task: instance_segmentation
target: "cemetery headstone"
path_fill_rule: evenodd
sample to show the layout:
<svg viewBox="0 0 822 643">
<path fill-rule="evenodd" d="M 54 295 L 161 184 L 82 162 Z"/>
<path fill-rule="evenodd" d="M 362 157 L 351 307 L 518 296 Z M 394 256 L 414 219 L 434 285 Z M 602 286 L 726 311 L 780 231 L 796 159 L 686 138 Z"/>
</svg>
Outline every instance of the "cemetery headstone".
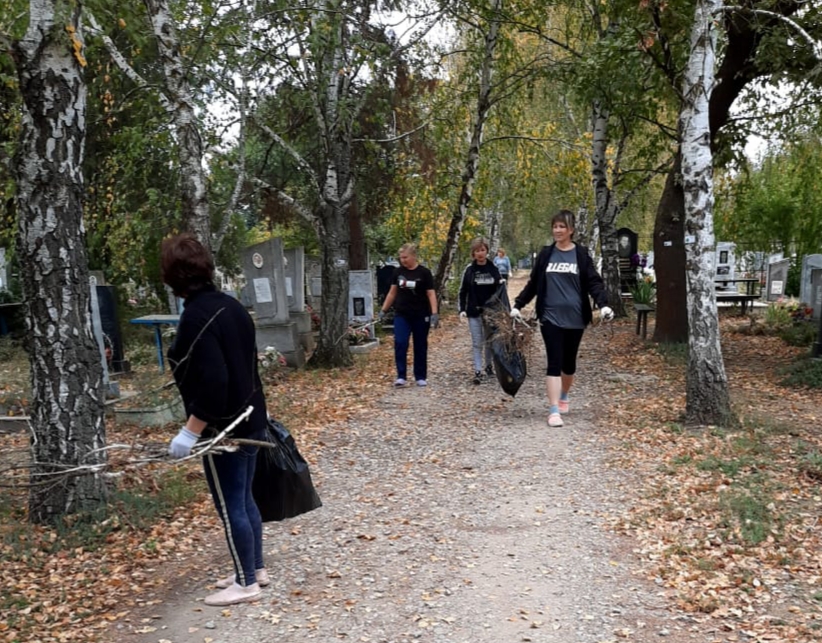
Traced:
<svg viewBox="0 0 822 643">
<path fill-rule="evenodd" d="M 255 314 L 256 339 L 258 350 L 263 350 L 268 346 L 276 347 L 283 355 L 289 364 L 300 368 L 305 365 L 305 351 L 299 340 L 297 325 L 290 318 L 285 273 L 285 262 L 282 239 L 276 238 L 246 248 L 242 256 L 242 265 L 246 284 L 245 289 Z"/>
<path fill-rule="evenodd" d="M 319 311 L 320 305 L 320 299 L 322 295 L 322 268 L 320 259 L 316 257 L 305 257 L 306 302 L 316 311 Z"/>
<path fill-rule="evenodd" d="M 130 370 L 128 362 L 124 358 L 124 350 L 117 305 L 116 287 L 110 285 L 97 285 L 95 289 L 98 303 L 104 340 L 110 352 L 109 365 L 112 372 L 119 373 Z"/>
<path fill-rule="evenodd" d="M 766 291 L 766 297 L 767 301 L 776 301 L 785 295 L 785 290 L 787 283 L 788 272 L 790 263 L 788 259 L 780 259 L 769 264 Z"/>
<path fill-rule="evenodd" d="M 811 295 L 809 303 L 812 307 L 813 311 L 813 319 L 818 320 L 822 320 L 822 269 L 813 269 L 811 277 Z"/>
<path fill-rule="evenodd" d="M 119 387 L 111 382 L 109 374 L 107 347 L 105 341 L 100 308 L 97 293 L 96 278 L 90 275 L 90 304 L 92 325 L 92 329 L 99 351 L 103 375 L 103 384 L 108 396 L 119 397 Z"/>
<path fill-rule="evenodd" d="M 822 254 L 811 254 L 803 257 L 801 268 L 800 287 L 800 301 L 811 305 L 814 294 L 812 288 L 812 276 L 813 272 L 822 268 Z"/>
<path fill-rule="evenodd" d="M 285 285 L 289 312 L 301 313 L 305 311 L 305 260 L 304 249 L 301 247 L 284 250 L 285 264 Z"/>
<path fill-rule="evenodd" d="M 736 284 L 730 282 L 735 278 L 735 244 L 728 242 L 717 242 L 716 247 L 716 259 L 715 263 L 716 267 L 715 279 L 718 283 L 724 279 L 729 281 L 721 287 L 728 290 L 736 290 Z"/>
<path fill-rule="evenodd" d="M 395 267 L 387 264 L 381 266 L 376 270 L 377 292 L 377 299 L 378 303 L 382 304 L 389 292 L 391 285 L 391 280 Z"/>
<path fill-rule="evenodd" d="M 638 234 L 628 228 L 623 227 L 616 231 L 617 238 L 618 264 L 620 276 L 620 284 L 621 292 L 628 293 L 636 284 L 636 267 L 632 262 L 632 258 L 637 254 L 638 248 Z"/>
<path fill-rule="evenodd" d="M 370 270 L 365 270 L 355 271 L 353 270 L 349 272 L 349 291 L 348 314 L 349 319 L 360 324 L 371 322 L 373 319 L 374 303 L 374 290 L 372 274 Z M 370 336 L 374 338 L 374 332 L 373 325 L 368 326 Z"/>
</svg>

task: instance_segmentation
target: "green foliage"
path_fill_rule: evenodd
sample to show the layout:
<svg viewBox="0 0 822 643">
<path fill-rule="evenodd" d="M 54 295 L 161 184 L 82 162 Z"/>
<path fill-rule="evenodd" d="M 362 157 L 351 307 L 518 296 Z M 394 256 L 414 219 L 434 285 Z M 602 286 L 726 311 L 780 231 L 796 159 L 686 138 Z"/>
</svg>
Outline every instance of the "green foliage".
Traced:
<svg viewBox="0 0 822 643">
<path fill-rule="evenodd" d="M 816 358 L 804 358 L 788 366 L 783 373 L 783 378 L 781 383 L 786 386 L 797 387 L 804 387 L 822 389 L 822 359 Z"/>
<path fill-rule="evenodd" d="M 818 137 L 810 134 L 795 142 L 786 144 L 770 153 L 758 168 L 748 168 L 735 179 L 723 186 L 716 210 L 716 237 L 736 242 L 744 247 L 766 251 L 782 251 L 789 255 L 795 253 L 795 262 L 804 255 L 818 252 L 822 246 L 822 197 L 816 187 L 822 180 L 822 146 Z M 797 274 L 789 275 L 789 285 L 793 290 L 798 284 L 798 264 L 791 268 Z"/>
<path fill-rule="evenodd" d="M 752 489 L 734 489 L 723 494 L 721 501 L 723 507 L 728 517 L 729 526 L 734 526 L 749 544 L 758 544 L 766 540 L 773 526 L 773 518 L 768 507 L 774 500 L 763 487 L 754 485 Z"/>
<path fill-rule="evenodd" d="M 152 528 L 161 518 L 170 516 L 177 508 L 190 502 L 199 493 L 198 486 L 187 479 L 187 472 L 182 469 L 173 469 L 159 476 L 154 485 L 146 485 L 138 480 L 110 493 L 108 504 L 91 513 L 66 515 L 56 526 L 50 538 L 34 540 L 27 522 L 19 494 L 4 494 L 0 501 L 0 517 L 7 527 L 2 534 L 6 544 L 10 545 L 14 556 L 31 559 L 33 548 L 44 549 L 52 554 L 81 547 L 91 551 L 103 545 L 112 533 L 124 530 L 138 532 Z"/>
<path fill-rule="evenodd" d="M 656 285 L 651 278 L 638 280 L 635 286 L 630 289 L 632 299 L 635 304 L 641 304 L 650 305 L 655 301 L 656 293 Z"/>
</svg>

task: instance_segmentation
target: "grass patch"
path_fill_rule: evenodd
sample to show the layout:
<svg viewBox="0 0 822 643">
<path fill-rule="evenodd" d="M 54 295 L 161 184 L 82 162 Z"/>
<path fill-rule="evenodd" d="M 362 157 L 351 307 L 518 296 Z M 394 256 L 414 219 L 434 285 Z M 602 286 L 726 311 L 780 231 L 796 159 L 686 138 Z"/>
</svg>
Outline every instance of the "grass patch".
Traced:
<svg viewBox="0 0 822 643">
<path fill-rule="evenodd" d="M 784 369 L 781 384 L 790 387 L 805 387 L 809 388 L 822 389 L 822 359 L 816 358 L 806 358 L 796 362 Z"/>
<path fill-rule="evenodd" d="M 59 552 L 81 548 L 87 551 L 94 551 L 103 546 L 112 533 L 124 530 L 138 532 L 149 529 L 164 517 L 171 515 L 176 508 L 188 503 L 198 495 L 200 486 L 190 483 L 186 469 L 173 469 L 157 476 L 152 484 L 148 485 L 142 479 L 110 492 L 108 504 L 91 513 L 66 515 L 59 524 L 52 528 L 33 525 L 27 522 L 27 516 L 24 508 L 25 494 L 5 494 L 0 501 L 0 521 L 3 525 L 2 538 L 4 553 L 9 559 L 30 561 L 34 565 L 47 561 L 47 556 Z"/>
<path fill-rule="evenodd" d="M 697 469 L 703 471 L 719 471 L 731 478 L 735 478 L 742 470 L 751 466 L 754 461 L 747 457 L 727 459 L 721 459 L 714 456 L 710 456 L 697 463 Z"/>
<path fill-rule="evenodd" d="M 721 499 L 721 505 L 725 515 L 725 523 L 727 527 L 734 528 L 747 543 L 754 545 L 758 544 L 766 540 L 774 524 L 771 512 L 768 507 L 773 501 L 772 497 L 759 485 L 751 489 L 736 489 L 726 492 Z"/>
<path fill-rule="evenodd" d="M 688 362 L 688 357 L 689 351 L 687 342 L 680 342 L 678 343 L 661 343 L 657 345 L 657 350 L 661 357 L 671 366 L 686 366 Z"/>
</svg>

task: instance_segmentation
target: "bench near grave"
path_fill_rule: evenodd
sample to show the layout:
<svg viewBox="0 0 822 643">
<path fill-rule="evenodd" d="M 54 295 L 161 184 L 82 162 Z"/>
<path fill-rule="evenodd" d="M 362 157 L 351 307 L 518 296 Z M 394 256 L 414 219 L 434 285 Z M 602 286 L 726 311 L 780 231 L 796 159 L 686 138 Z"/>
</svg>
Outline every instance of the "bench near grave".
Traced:
<svg viewBox="0 0 822 643">
<path fill-rule="evenodd" d="M 636 334 L 641 336 L 643 340 L 646 339 L 647 333 L 647 327 L 648 315 L 656 309 L 652 306 L 647 304 L 634 304 L 634 309 L 637 315 Z"/>
</svg>

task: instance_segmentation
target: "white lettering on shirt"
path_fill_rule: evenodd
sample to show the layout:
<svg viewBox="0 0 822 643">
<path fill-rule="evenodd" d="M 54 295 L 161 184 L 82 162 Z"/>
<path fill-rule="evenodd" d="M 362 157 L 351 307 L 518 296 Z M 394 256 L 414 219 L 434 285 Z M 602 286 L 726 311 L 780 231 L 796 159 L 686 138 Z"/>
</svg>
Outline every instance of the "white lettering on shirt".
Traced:
<svg viewBox="0 0 822 643">
<path fill-rule="evenodd" d="M 486 273 L 475 273 L 474 280 L 475 285 L 494 285 L 494 279 L 493 275 Z"/>
<path fill-rule="evenodd" d="M 556 262 L 549 262 L 546 269 L 546 273 L 565 273 L 578 274 L 578 266 L 576 263 Z"/>
</svg>

